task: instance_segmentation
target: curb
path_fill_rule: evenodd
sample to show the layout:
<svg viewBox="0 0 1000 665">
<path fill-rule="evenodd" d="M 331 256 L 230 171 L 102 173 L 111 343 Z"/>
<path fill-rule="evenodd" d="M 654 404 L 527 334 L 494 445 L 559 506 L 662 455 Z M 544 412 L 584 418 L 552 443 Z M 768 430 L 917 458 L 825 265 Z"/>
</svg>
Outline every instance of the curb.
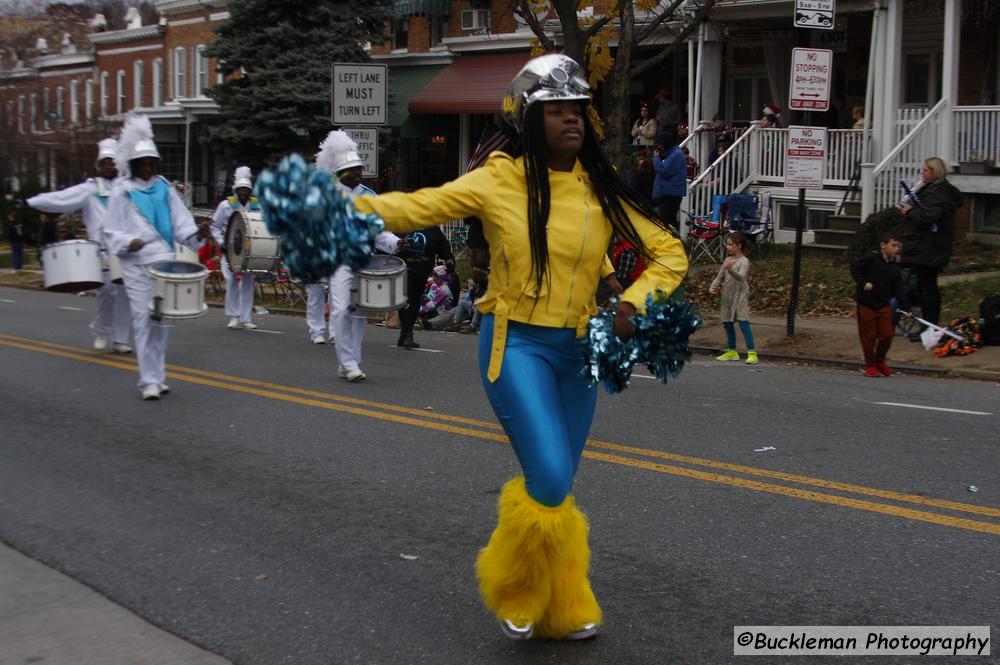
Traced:
<svg viewBox="0 0 1000 665">
<path fill-rule="evenodd" d="M 758 356 L 762 360 L 797 363 L 819 366 L 836 367 L 844 369 L 862 370 L 865 364 L 861 361 L 807 356 L 795 356 L 758 352 Z M 908 374 L 930 376 L 938 378 L 944 378 L 948 376 L 958 376 L 953 373 L 966 371 L 983 375 L 990 375 L 988 379 L 980 377 L 964 376 L 960 378 L 977 378 L 983 380 L 1000 380 L 1000 376 L 987 372 L 978 372 L 974 370 L 953 370 L 921 366 L 897 365 L 890 363 L 890 367 L 894 370 Z M 722 348 L 699 346 L 690 346 L 690 351 L 704 355 L 713 355 L 723 352 Z"/>
</svg>

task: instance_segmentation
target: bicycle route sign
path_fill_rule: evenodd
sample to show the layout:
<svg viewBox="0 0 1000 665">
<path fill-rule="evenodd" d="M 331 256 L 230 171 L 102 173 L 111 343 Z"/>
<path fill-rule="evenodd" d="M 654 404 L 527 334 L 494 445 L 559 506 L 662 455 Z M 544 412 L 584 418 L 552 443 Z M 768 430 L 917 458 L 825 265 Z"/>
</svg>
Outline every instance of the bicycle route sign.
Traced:
<svg viewBox="0 0 1000 665">
<path fill-rule="evenodd" d="M 835 25 L 835 0 L 795 0 L 794 26 L 798 28 L 833 30 Z"/>
<path fill-rule="evenodd" d="M 827 133 L 824 127 L 789 126 L 785 166 L 785 186 L 793 188 L 822 189 L 824 180 L 827 143 Z"/>
<path fill-rule="evenodd" d="M 789 109 L 803 111 L 826 111 L 829 107 L 830 89 L 833 70 L 832 65 L 833 51 L 828 49 L 794 48 L 792 54 L 792 64 L 789 89 L 790 90 Z"/>
</svg>

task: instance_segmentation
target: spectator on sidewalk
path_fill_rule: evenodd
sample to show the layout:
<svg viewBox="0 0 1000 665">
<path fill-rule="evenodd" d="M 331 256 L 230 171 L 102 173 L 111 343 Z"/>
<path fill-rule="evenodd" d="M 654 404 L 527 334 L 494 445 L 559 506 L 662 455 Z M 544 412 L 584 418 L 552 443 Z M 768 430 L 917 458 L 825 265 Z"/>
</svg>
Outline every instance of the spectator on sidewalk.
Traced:
<svg viewBox="0 0 1000 665">
<path fill-rule="evenodd" d="M 676 145 L 658 147 L 654 152 L 653 163 L 656 174 L 653 185 L 653 200 L 657 207 L 663 221 L 672 228 L 677 228 L 677 215 L 683 198 L 687 192 L 687 167 L 684 155 Z"/>
<path fill-rule="evenodd" d="M 723 353 L 715 358 L 719 361 L 738 361 L 740 357 L 736 349 L 736 342 L 734 322 L 738 322 L 747 348 L 746 364 L 758 364 L 758 356 L 755 350 L 755 342 L 749 322 L 749 281 L 750 263 L 745 253 L 749 241 L 743 232 L 734 232 L 727 235 L 725 243 L 729 256 L 725 260 L 718 274 L 710 286 L 710 293 L 714 295 L 722 294 L 720 317 L 727 336 L 727 347 Z"/>
<path fill-rule="evenodd" d="M 901 249 L 901 244 L 895 231 L 888 230 L 881 233 L 879 249 L 866 254 L 850 265 L 850 271 L 856 285 L 857 318 L 859 335 L 865 362 L 864 374 L 868 377 L 890 376 L 893 372 L 884 360 L 892 343 L 894 329 L 891 299 L 895 297 L 901 310 L 909 311 L 910 307 L 902 282 L 898 260 Z"/>
<path fill-rule="evenodd" d="M 921 169 L 922 185 L 917 192 L 918 203 L 911 207 L 901 205 L 900 210 L 905 218 L 902 236 L 902 262 L 909 266 L 917 278 L 921 296 L 922 318 L 934 324 L 939 323 L 941 307 L 941 297 L 938 285 L 938 274 L 949 262 L 953 247 L 955 226 L 955 212 L 963 203 L 962 193 L 946 180 L 946 165 L 940 158 L 934 157 L 925 161 Z"/>
<path fill-rule="evenodd" d="M 7 222 L 5 232 L 6 238 L 10 244 L 12 259 L 11 267 L 15 272 L 22 269 L 23 263 L 24 225 L 17 219 L 17 215 L 15 211 L 9 211 L 7 217 Z"/>
</svg>

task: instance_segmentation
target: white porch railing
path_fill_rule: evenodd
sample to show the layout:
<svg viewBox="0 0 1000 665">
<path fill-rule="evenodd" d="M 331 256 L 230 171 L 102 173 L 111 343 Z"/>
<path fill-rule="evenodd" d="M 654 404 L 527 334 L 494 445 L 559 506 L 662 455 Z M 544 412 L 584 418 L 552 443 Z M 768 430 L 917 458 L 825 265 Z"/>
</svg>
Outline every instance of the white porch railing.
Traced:
<svg viewBox="0 0 1000 665">
<path fill-rule="evenodd" d="M 687 195 L 682 204 L 682 210 L 692 215 L 711 215 L 713 196 L 724 195 L 742 191 L 755 180 L 758 169 L 760 128 L 754 125 L 737 138 L 727 150 L 713 162 L 707 166 L 690 182 Z M 711 132 L 704 132 L 703 135 L 712 136 Z"/>
<path fill-rule="evenodd" d="M 1000 161 L 1000 106 L 962 106 L 954 108 L 955 145 L 954 162 L 990 160 Z"/>
<path fill-rule="evenodd" d="M 899 185 L 900 181 L 905 179 L 914 184 L 918 183 L 920 178 L 920 169 L 924 161 L 937 153 L 943 116 L 948 106 L 948 99 L 942 99 L 929 111 L 918 122 L 889 154 L 878 165 L 862 164 L 862 219 L 866 219 L 871 212 L 892 206 L 900 199 L 903 193 Z"/>
<path fill-rule="evenodd" d="M 895 130 L 895 141 L 898 145 L 927 114 L 929 109 L 925 107 L 918 108 L 901 108 L 897 109 L 897 118 Z"/>
</svg>

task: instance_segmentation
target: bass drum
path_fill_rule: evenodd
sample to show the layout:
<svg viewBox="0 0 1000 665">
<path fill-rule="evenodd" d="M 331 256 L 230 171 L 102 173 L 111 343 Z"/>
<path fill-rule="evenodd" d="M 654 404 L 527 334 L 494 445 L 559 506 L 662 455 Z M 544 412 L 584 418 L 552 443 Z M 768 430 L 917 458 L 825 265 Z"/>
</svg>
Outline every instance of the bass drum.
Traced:
<svg viewBox="0 0 1000 665">
<path fill-rule="evenodd" d="M 235 211 L 229 219 L 226 231 L 224 251 L 231 273 L 271 273 L 277 270 L 280 259 L 280 237 L 273 236 L 269 231 L 261 213 L 257 211 Z"/>
</svg>

